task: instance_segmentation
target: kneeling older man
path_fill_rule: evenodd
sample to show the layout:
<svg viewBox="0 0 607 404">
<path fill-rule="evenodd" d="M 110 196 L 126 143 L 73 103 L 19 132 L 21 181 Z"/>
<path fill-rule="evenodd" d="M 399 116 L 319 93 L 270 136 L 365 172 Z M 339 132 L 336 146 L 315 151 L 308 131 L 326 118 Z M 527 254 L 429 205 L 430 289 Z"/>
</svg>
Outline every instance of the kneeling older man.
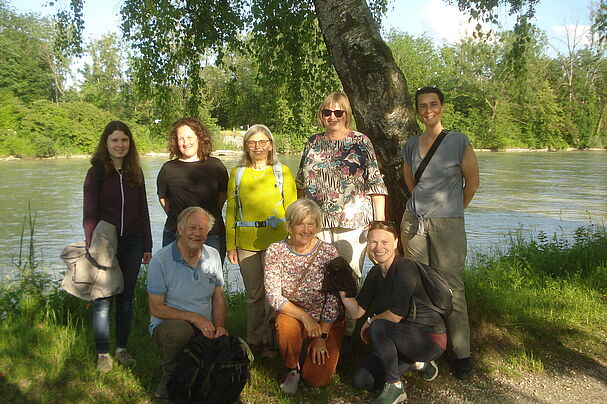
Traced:
<svg viewBox="0 0 607 404">
<path fill-rule="evenodd" d="M 176 358 L 195 333 L 196 327 L 205 337 L 214 338 L 228 334 L 225 325 L 227 310 L 223 289 L 222 263 L 218 251 L 204 244 L 208 233 L 214 223 L 213 216 L 200 207 L 188 207 L 179 214 L 177 227 L 178 239 L 160 250 L 149 263 L 147 286 L 151 319 L 149 330 L 156 344 L 161 348 L 163 357 L 162 374 L 156 393 L 156 398 L 166 398 L 168 394 L 167 387 L 177 364 Z"/>
</svg>

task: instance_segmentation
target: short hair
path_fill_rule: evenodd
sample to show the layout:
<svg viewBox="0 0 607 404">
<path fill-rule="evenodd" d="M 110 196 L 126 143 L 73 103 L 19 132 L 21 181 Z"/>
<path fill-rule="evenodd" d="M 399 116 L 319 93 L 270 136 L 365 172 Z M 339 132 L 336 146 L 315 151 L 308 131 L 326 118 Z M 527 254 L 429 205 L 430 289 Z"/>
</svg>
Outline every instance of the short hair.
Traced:
<svg viewBox="0 0 607 404">
<path fill-rule="evenodd" d="M 189 217 L 194 213 L 201 213 L 207 216 L 209 223 L 209 232 L 213 228 L 215 221 L 214 216 L 204 209 L 200 207 L 196 206 L 191 206 L 186 208 L 178 215 L 177 222 L 177 226 L 183 228 Z"/>
<path fill-rule="evenodd" d="M 348 98 L 346 94 L 339 92 L 335 92 L 330 94 L 324 99 L 317 112 L 317 121 L 320 126 L 324 128 L 326 127 L 323 119 L 322 110 L 327 108 L 333 105 L 338 104 L 342 109 L 346 111 L 346 119 L 345 124 L 347 128 L 351 128 L 352 116 L 351 106 Z"/>
<path fill-rule="evenodd" d="M 444 103 L 444 96 L 441 90 L 436 86 L 425 86 L 427 87 L 418 88 L 415 93 L 415 106 L 416 112 L 418 109 L 418 99 L 420 95 L 425 94 L 429 94 L 433 93 L 437 95 L 442 106 Z"/>
<path fill-rule="evenodd" d="M 196 134 L 198 142 L 197 156 L 201 162 L 206 160 L 211 155 L 212 149 L 212 142 L 209 130 L 196 118 L 186 117 L 180 119 L 173 123 L 169 136 L 168 142 L 169 156 L 170 159 L 176 158 L 178 159 L 182 158 L 182 154 L 179 148 L 177 137 L 177 131 L 180 127 L 187 126 Z"/>
<path fill-rule="evenodd" d="M 278 161 L 275 141 L 273 136 L 270 130 L 267 126 L 260 124 L 255 124 L 248 129 L 244 135 L 243 140 L 243 155 L 240 162 L 240 166 L 251 166 L 252 162 L 248 153 L 247 143 L 250 137 L 258 133 L 264 134 L 270 141 L 272 145 L 272 149 L 268 155 L 267 164 L 272 165 L 276 164 Z"/>
<path fill-rule="evenodd" d="M 376 230 L 383 230 L 389 232 L 397 239 L 399 238 L 398 231 L 394 222 L 388 221 L 372 221 L 369 226 L 368 231 L 368 235 L 371 231 Z"/>
<path fill-rule="evenodd" d="M 286 221 L 288 226 L 295 226 L 303 222 L 307 217 L 311 217 L 316 223 L 318 232 L 322 229 L 322 213 L 318 204 L 310 199 L 300 198 L 290 204 L 286 210 L 285 215 Z"/>
</svg>

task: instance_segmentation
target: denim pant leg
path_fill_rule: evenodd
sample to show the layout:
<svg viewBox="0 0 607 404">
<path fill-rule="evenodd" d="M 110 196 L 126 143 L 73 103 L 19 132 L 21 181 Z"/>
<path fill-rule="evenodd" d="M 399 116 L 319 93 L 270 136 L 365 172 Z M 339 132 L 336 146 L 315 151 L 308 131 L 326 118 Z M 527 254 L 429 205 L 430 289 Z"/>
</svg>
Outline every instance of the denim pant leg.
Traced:
<svg viewBox="0 0 607 404">
<path fill-rule="evenodd" d="M 223 266 L 227 251 L 226 248 L 226 239 L 224 234 L 218 234 L 214 235 L 208 235 L 207 239 L 205 244 L 214 248 L 219 252 L 221 261 Z"/>
<path fill-rule="evenodd" d="M 372 322 L 369 328 L 369 334 L 373 351 L 381 360 L 384 369 L 385 379 L 386 382 L 393 383 L 400 380 L 402 369 L 406 372 L 414 369 L 414 362 L 419 361 L 427 362 L 438 358 L 443 353 L 443 349 L 439 346 L 422 330 L 408 323 L 395 323 L 388 320 L 379 319 Z M 403 361 L 405 366 L 401 368 L 400 361 Z"/>
<path fill-rule="evenodd" d="M 110 315 L 113 297 L 108 297 L 106 298 L 96 299 L 93 304 L 92 314 L 93 332 L 97 353 L 102 354 L 109 353 L 109 339 L 110 319 Z"/>
<path fill-rule="evenodd" d="M 124 288 L 122 293 L 116 295 L 116 333 L 117 347 L 122 348 L 126 348 L 128 340 L 130 325 L 132 317 L 134 292 L 136 285 L 143 255 L 143 235 L 140 233 L 119 237 L 118 244 L 118 260 L 123 274 L 124 282 Z"/>
</svg>

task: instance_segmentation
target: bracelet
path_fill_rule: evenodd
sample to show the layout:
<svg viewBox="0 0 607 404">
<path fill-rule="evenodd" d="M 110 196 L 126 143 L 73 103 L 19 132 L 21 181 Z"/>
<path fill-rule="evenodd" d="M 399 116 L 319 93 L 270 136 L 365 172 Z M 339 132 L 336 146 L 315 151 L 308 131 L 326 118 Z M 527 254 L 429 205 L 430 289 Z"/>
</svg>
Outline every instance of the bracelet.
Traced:
<svg viewBox="0 0 607 404">
<path fill-rule="evenodd" d="M 367 320 L 368 325 L 371 325 L 372 322 L 371 317 L 368 317 Z"/>
</svg>

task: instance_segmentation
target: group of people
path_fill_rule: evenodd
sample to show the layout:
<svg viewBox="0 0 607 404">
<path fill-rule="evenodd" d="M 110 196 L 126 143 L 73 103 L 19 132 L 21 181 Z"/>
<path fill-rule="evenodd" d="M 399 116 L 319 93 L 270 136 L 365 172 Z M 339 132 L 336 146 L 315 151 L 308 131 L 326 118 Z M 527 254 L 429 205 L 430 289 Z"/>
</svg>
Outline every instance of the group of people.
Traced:
<svg viewBox="0 0 607 404">
<path fill-rule="evenodd" d="M 163 248 L 153 255 L 144 180 L 130 128 L 117 120 L 106 125 L 84 183 L 84 227 L 88 246 L 96 224 L 102 220 L 115 225 L 118 239 L 117 257 L 125 280 L 122 294 L 94 301 L 93 324 L 98 370 L 109 371 L 114 363 L 109 353 L 109 315 L 113 299 L 116 303 L 116 361 L 127 366 L 135 362 L 126 349 L 132 310 L 133 293 L 141 264 L 149 263 L 147 285 L 151 318 L 149 333 L 162 352 L 162 373 L 155 396 L 167 397 L 167 385 L 177 365 L 176 357 L 196 332 L 213 339 L 226 334 L 227 307 L 223 292 L 223 260 L 239 265 L 247 298 L 247 341 L 254 353 L 271 356 L 277 347 L 288 370 L 280 388 L 287 394 L 295 393 L 301 380 L 311 386 L 325 386 L 334 374 L 341 351 L 351 349 L 356 320 L 366 315 L 359 337 L 372 348 L 353 377 L 356 387 L 382 390 L 375 403 L 397 403 L 406 397 L 401 381 L 402 374 L 417 369 L 425 380 L 433 380 L 439 372 L 434 361 L 448 348 L 453 352 L 455 376 L 464 379 L 472 374 L 466 302 L 462 278 L 466 251 L 464 211 L 479 185 L 477 160 L 465 134 L 446 131 L 441 124 L 444 96 L 437 87 L 423 87 L 415 93 L 415 105 L 425 131 L 408 139 L 402 150 L 405 182 L 411 194 L 399 233 L 394 223 L 386 221 L 385 202 L 388 194 L 369 138 L 351 129 L 352 113 L 348 98 L 340 92 L 328 95 L 319 108 L 317 118 L 324 131 L 308 138 L 295 178 L 288 167 L 278 162 L 274 137 L 266 125 L 252 125 L 243 137 L 243 157 L 229 175 L 221 161 L 211 156 L 212 146 L 209 131 L 195 118 L 183 118 L 174 123 L 169 138 L 170 160 L 163 165 L 157 177 L 157 195 L 167 217 L 163 233 Z M 429 264 L 442 273 L 453 290 L 453 313 L 446 318 L 424 305 L 412 306 L 413 297 L 428 299 L 413 260 Z M 355 284 L 360 286 L 365 255 L 374 263 L 357 295 L 323 289 L 327 265 L 338 256 L 348 262 Z M 399 235 L 407 258 L 398 256 Z M 443 131 L 438 149 L 428 151 Z M 227 200 L 225 224 L 221 210 Z"/>
</svg>

